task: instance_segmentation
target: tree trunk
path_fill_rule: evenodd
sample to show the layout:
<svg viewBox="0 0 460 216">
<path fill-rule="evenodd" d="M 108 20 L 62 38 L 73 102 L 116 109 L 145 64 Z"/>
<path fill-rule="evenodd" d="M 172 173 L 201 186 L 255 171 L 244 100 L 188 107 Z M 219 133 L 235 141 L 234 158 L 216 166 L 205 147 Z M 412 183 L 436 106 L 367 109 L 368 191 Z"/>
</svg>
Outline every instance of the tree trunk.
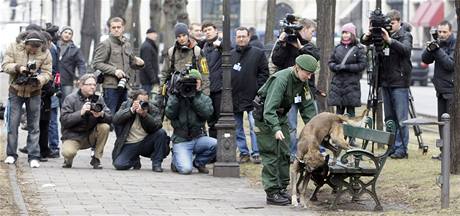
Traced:
<svg viewBox="0 0 460 216">
<path fill-rule="evenodd" d="M 150 26 L 154 27 L 158 32 L 160 32 L 161 18 L 163 16 L 160 16 L 162 8 L 161 4 L 161 0 L 150 0 Z"/>
<path fill-rule="evenodd" d="M 274 16 L 276 13 L 276 0 L 267 0 L 267 8 L 265 32 L 264 44 L 266 45 L 274 42 L 274 36 L 273 32 L 275 24 L 275 16 Z"/>
<path fill-rule="evenodd" d="M 318 82 L 317 88 L 325 93 L 329 92 L 329 87 L 331 80 L 330 71 L 327 63 L 331 53 L 334 47 L 334 40 L 333 36 L 335 23 L 335 12 L 336 0 L 316 0 L 317 8 L 317 14 L 321 14 L 321 16 L 318 16 L 317 31 L 317 45 L 320 49 L 320 72 L 318 78 L 317 76 Z M 328 107 L 326 97 L 321 97 L 321 96 L 317 98 L 320 113 L 327 110 L 331 112 L 331 107 Z"/>
<path fill-rule="evenodd" d="M 111 9 L 111 14 L 110 18 L 116 17 L 120 17 L 124 19 L 126 19 L 125 14 L 126 10 L 128 6 L 129 2 L 128 0 L 114 0 L 114 3 Z"/>
<path fill-rule="evenodd" d="M 132 38 L 131 42 L 134 49 L 134 51 L 136 55 L 139 55 L 139 48 L 141 43 L 140 32 L 140 0 L 133 0 L 132 11 L 132 26 L 131 30 Z"/>
<path fill-rule="evenodd" d="M 86 0 L 84 3 L 84 13 L 81 30 L 81 45 L 80 47 L 84 57 L 85 57 L 86 62 L 89 62 L 89 54 L 92 42 L 94 41 L 94 46 L 99 43 L 100 31 L 100 20 L 101 4 L 101 0 Z"/>
<path fill-rule="evenodd" d="M 71 26 L 71 0 L 67 0 L 67 26 Z"/>
<path fill-rule="evenodd" d="M 169 48 L 173 45 L 175 40 L 174 29 L 174 25 L 179 22 L 184 22 L 182 23 L 189 24 L 188 18 L 188 14 L 186 10 L 186 6 L 188 2 L 187 0 L 164 0 L 163 7 L 163 12 L 165 16 L 165 23 L 163 39 L 164 39 L 164 48 L 162 54 L 163 57 L 165 57 Z"/>
<path fill-rule="evenodd" d="M 460 134 L 457 132 L 460 128 L 460 100 L 459 102 L 460 96 L 460 74 L 459 76 L 460 70 L 460 56 L 459 52 L 460 48 L 460 31 L 457 31 L 457 38 L 454 56 L 455 65 L 454 68 L 454 92 L 453 107 L 451 119 L 451 151 L 451 173 L 456 174 L 460 174 Z M 460 0 L 455 0 L 455 5 L 457 17 L 457 29 L 460 29 Z"/>
</svg>

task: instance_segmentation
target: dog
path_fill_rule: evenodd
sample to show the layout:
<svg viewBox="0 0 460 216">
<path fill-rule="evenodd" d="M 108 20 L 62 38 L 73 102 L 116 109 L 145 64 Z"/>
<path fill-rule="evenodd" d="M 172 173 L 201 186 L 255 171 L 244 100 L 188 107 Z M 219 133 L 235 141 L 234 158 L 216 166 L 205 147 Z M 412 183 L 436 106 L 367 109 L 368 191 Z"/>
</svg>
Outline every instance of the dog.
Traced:
<svg viewBox="0 0 460 216">
<path fill-rule="evenodd" d="M 306 191 L 310 178 L 315 182 L 316 186 L 315 190 L 310 198 L 311 202 L 317 200 L 316 194 L 324 184 L 329 184 L 334 190 L 335 188 L 328 179 L 329 164 L 329 156 L 324 157 L 320 152 L 320 144 L 332 151 L 334 156 L 333 162 L 334 164 L 341 150 L 342 149 L 347 150 L 351 148 L 349 144 L 345 139 L 342 125 L 344 122 L 349 124 L 356 125 L 360 122 L 367 113 L 366 109 L 361 116 L 351 118 L 346 116 L 325 112 L 318 114 L 309 121 L 302 130 L 299 139 L 297 148 L 296 159 L 293 164 L 291 172 L 292 200 L 292 205 L 298 206 L 297 195 L 299 194 L 300 202 L 302 206 L 306 207 Z M 337 145 L 337 146 L 330 145 L 329 141 Z"/>
</svg>

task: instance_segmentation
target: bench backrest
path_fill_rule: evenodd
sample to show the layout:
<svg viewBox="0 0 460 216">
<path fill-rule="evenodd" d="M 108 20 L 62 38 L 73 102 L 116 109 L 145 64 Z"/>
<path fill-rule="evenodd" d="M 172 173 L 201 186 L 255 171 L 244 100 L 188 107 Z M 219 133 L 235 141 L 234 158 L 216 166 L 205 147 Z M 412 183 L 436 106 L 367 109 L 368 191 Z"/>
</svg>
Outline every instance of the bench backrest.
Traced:
<svg viewBox="0 0 460 216">
<path fill-rule="evenodd" d="M 344 135 L 347 136 L 378 143 L 385 144 L 390 146 L 393 145 L 395 139 L 394 130 L 394 122 L 392 121 L 387 121 L 386 126 L 386 128 L 388 132 L 354 126 L 347 124 L 343 124 Z"/>
</svg>

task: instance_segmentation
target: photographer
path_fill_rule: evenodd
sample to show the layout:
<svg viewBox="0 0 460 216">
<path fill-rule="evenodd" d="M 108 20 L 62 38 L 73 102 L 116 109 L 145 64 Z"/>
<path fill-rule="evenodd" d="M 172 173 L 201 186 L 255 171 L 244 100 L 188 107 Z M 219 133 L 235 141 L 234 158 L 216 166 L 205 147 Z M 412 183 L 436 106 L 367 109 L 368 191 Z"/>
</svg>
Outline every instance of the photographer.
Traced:
<svg viewBox="0 0 460 216">
<path fill-rule="evenodd" d="M 375 67 L 381 66 L 384 70 L 379 72 L 379 87 L 382 87 L 385 121 L 390 120 L 394 120 L 398 125 L 396 133 L 396 139 L 393 151 L 390 158 L 397 159 L 407 158 L 407 146 L 409 139 L 408 127 L 401 123 L 408 119 L 409 105 L 409 96 L 410 78 L 412 66 L 410 61 L 412 46 L 412 36 L 410 32 L 406 31 L 407 27 L 401 23 L 401 16 L 399 11 L 392 10 L 385 15 L 390 19 L 391 30 L 388 32 L 383 26 L 373 27 L 362 36 L 361 41 L 365 46 L 374 43 L 377 51 L 380 38 L 383 40 L 382 47 L 383 60 L 382 65 L 376 65 Z M 376 19 L 380 17 L 371 17 L 371 22 Z"/>
<path fill-rule="evenodd" d="M 61 111 L 61 119 L 60 117 L 62 132 L 62 153 L 64 160 L 63 168 L 72 168 L 73 160 L 76 155 L 78 150 L 95 147 L 95 151 L 90 162 L 94 169 L 102 169 L 100 160 L 102 157 L 104 147 L 108 138 L 112 116 L 110 110 L 105 104 L 103 98 L 95 94 L 96 88 L 96 77 L 92 74 L 85 74 L 79 78 L 79 90 L 68 95 L 64 100 Z"/>
<path fill-rule="evenodd" d="M 288 15 L 283 22 L 288 26 L 280 35 L 273 50 L 271 59 L 273 64 L 277 66 L 277 71 L 279 71 L 292 66 L 295 65 L 295 58 L 302 54 L 307 54 L 313 56 L 318 62 L 320 57 L 319 49 L 311 42 L 314 33 L 316 29 L 316 23 L 313 21 L 305 18 L 297 21 L 293 15 Z M 295 156 L 297 149 L 297 115 L 298 111 L 297 104 L 293 104 L 289 112 L 288 117 L 291 137 L 290 143 L 291 161 L 295 160 Z M 315 88 L 314 73 L 308 82 L 312 93 L 327 96 Z"/>
<path fill-rule="evenodd" d="M 132 98 L 122 104 L 119 110 L 114 116 L 113 123 L 122 127 L 122 132 L 115 142 L 114 148 L 112 152 L 113 165 L 118 170 L 126 170 L 131 168 L 136 169 L 140 169 L 141 165 L 139 156 L 150 157 L 152 162 L 152 171 L 157 172 L 163 172 L 161 165 L 162 161 L 169 153 L 169 138 L 166 133 L 162 128 L 162 124 L 158 109 L 149 103 L 149 95 L 147 91 L 143 90 L 138 90 L 133 92 Z"/>
<path fill-rule="evenodd" d="M 9 96 L 7 109 L 8 113 L 7 152 L 5 163 L 10 164 L 14 164 L 17 159 L 18 131 L 21 115 L 21 108 L 25 103 L 26 107 L 28 137 L 27 138 L 27 145 L 28 159 L 30 167 L 35 168 L 39 167 L 40 152 L 39 143 L 39 128 L 41 100 L 41 89 L 52 77 L 51 71 L 52 67 L 52 59 L 49 50 L 47 49 L 45 40 L 40 32 L 31 30 L 20 34 L 15 42 L 9 45 L 5 53 L 2 65 L 3 71 L 9 74 L 10 78 Z"/>
<path fill-rule="evenodd" d="M 446 113 L 453 114 L 451 109 L 454 90 L 454 58 L 456 39 L 452 33 L 452 25 L 447 21 L 442 21 L 438 26 L 434 37 L 438 36 L 438 38 L 433 38 L 434 40 L 428 44 L 427 48 L 422 52 L 422 61 L 427 64 L 435 63 L 434 75 L 432 80 L 436 91 L 438 111 L 438 121 L 441 121 L 441 114 Z M 434 156 L 433 159 L 440 159 L 440 156 Z M 441 131 L 441 127 L 439 127 L 440 135 L 442 135 Z"/>
<path fill-rule="evenodd" d="M 191 69 L 189 74 L 181 77 L 181 82 L 187 82 L 187 84 L 179 84 L 177 91 L 170 95 L 167 104 L 165 112 L 167 117 L 171 120 L 171 124 L 174 129 L 172 137 L 173 147 L 172 149 L 173 153 L 171 167 L 172 171 L 182 174 L 190 174 L 193 167 L 197 168 L 200 173 L 209 173 L 206 164 L 213 160 L 216 156 L 216 151 L 217 139 L 206 136 L 204 129 L 205 122 L 210 118 L 213 112 L 212 102 L 210 98 L 201 91 L 201 75 L 196 69 Z"/>
<path fill-rule="evenodd" d="M 123 36 L 125 23 L 123 19 L 119 17 L 113 17 L 108 22 L 108 26 L 110 30 L 109 38 L 103 41 L 96 47 L 93 62 L 93 68 L 96 70 L 100 70 L 103 76 L 103 80 L 102 84 L 104 95 L 104 100 L 112 113 L 116 113 L 120 107 L 121 103 L 127 100 L 127 89 L 135 80 L 135 74 L 133 69 L 141 69 L 144 65 L 143 60 L 135 56 L 134 56 L 132 48 L 127 38 Z M 115 131 L 118 135 L 121 130 L 115 126 Z"/>
</svg>

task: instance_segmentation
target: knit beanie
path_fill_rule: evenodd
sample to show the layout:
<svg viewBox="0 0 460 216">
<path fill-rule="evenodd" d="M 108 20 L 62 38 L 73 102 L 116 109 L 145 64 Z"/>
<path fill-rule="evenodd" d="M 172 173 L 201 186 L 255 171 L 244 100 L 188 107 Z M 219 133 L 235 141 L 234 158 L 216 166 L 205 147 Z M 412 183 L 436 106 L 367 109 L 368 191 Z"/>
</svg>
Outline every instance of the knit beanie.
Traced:
<svg viewBox="0 0 460 216">
<path fill-rule="evenodd" d="M 189 74 L 188 72 L 189 77 L 192 77 L 200 80 L 202 79 L 201 75 L 199 71 L 195 69 L 193 69 L 189 70 Z"/>
<path fill-rule="evenodd" d="M 302 54 L 295 59 L 296 64 L 302 68 L 302 69 L 312 73 L 316 71 L 317 67 L 317 61 L 313 56 L 305 54 Z"/>
<path fill-rule="evenodd" d="M 73 35 L 73 29 L 69 26 L 62 26 L 61 29 L 60 33 L 61 31 L 61 33 L 65 31 L 66 30 L 70 30 L 72 33 Z"/>
<path fill-rule="evenodd" d="M 177 23 L 174 28 L 175 36 L 176 38 L 179 37 L 179 34 L 184 34 L 188 36 L 189 34 L 187 25 L 183 23 Z"/>
<path fill-rule="evenodd" d="M 355 36 L 356 36 L 356 26 L 352 23 L 348 23 L 343 26 L 342 27 L 342 32 L 349 32 Z"/>
</svg>

